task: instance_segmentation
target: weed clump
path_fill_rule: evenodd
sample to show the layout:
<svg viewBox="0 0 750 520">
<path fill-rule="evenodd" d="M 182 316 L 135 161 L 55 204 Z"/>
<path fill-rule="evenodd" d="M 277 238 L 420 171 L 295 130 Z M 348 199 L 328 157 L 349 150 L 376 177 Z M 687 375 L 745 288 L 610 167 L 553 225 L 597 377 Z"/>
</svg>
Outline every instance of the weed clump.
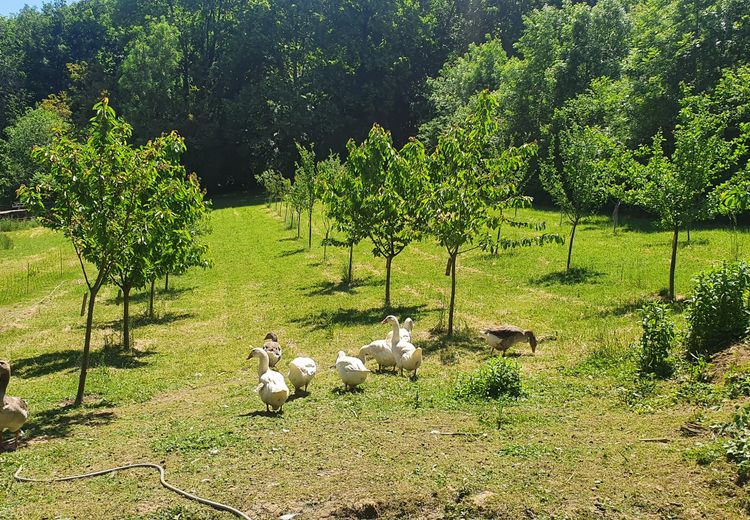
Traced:
<svg viewBox="0 0 750 520">
<path fill-rule="evenodd" d="M 467 400 L 476 399 L 497 399 L 503 397 L 519 398 L 522 394 L 522 388 L 520 370 L 518 364 L 501 357 L 497 357 L 490 360 L 470 374 L 466 375 L 459 380 L 455 389 L 456 397 Z"/>
<path fill-rule="evenodd" d="M 9 236 L 3 233 L 0 233 L 0 249 L 5 250 L 11 249 L 13 247 L 13 243 Z"/>
<path fill-rule="evenodd" d="M 665 378 L 672 375 L 674 368 L 671 352 L 675 342 L 676 333 L 674 323 L 668 315 L 667 310 L 664 306 L 654 302 L 644 306 L 642 310 L 642 321 L 643 333 L 637 346 L 638 352 L 638 370 L 640 375 L 651 375 L 661 378 Z"/>
<path fill-rule="evenodd" d="M 688 325 L 685 340 L 685 344 L 688 354 L 695 358 L 704 356 L 715 352 L 746 335 L 750 324 L 750 309 L 748 305 L 748 289 L 750 289 L 750 268 L 745 261 L 734 264 L 724 264 L 713 270 L 702 273 L 695 279 L 696 285 L 693 297 L 689 301 L 686 316 Z"/>
<path fill-rule="evenodd" d="M 724 452 L 727 460 L 736 464 L 738 472 L 738 480 L 742 483 L 747 482 L 750 477 L 750 405 L 745 407 L 736 412 L 730 422 L 718 427 L 719 433 L 728 437 L 728 439 L 723 445 Z"/>
</svg>

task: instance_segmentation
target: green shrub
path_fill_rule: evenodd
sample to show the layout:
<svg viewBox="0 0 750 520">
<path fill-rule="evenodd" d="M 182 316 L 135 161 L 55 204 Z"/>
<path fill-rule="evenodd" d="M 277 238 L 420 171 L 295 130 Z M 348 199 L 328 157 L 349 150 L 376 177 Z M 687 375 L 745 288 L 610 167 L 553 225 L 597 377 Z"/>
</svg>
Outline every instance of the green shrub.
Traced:
<svg viewBox="0 0 750 520">
<path fill-rule="evenodd" d="M 490 360 L 484 365 L 459 380 L 455 390 L 456 396 L 463 399 L 496 399 L 504 396 L 513 397 L 519 397 L 522 393 L 520 370 L 518 364 L 501 357 L 497 357 Z"/>
<path fill-rule="evenodd" d="M 688 353 L 696 358 L 715 352 L 746 335 L 750 324 L 750 310 L 748 306 L 748 290 L 750 286 L 750 269 L 747 263 L 742 262 L 734 264 L 724 264 L 713 270 L 701 274 L 695 279 L 696 285 L 694 294 L 688 303 L 686 317 L 688 325 L 685 344 Z"/>
<path fill-rule="evenodd" d="M 674 323 L 668 315 L 665 307 L 657 303 L 651 303 L 644 306 L 642 310 L 642 321 L 643 333 L 638 345 L 638 369 L 640 374 L 651 374 L 658 377 L 669 377 L 673 371 L 673 363 L 670 355 L 676 336 Z"/>
<path fill-rule="evenodd" d="M 742 369 L 734 368 L 725 375 L 725 388 L 727 395 L 731 398 L 736 398 L 742 396 L 750 396 L 750 371 L 746 368 Z"/>
<path fill-rule="evenodd" d="M 719 427 L 719 433 L 730 438 L 723 445 L 724 452 L 728 461 L 733 462 L 737 465 L 739 481 L 746 482 L 750 476 L 750 406 L 746 406 L 734 414 L 732 421 Z"/>
<path fill-rule="evenodd" d="M 9 236 L 3 233 L 0 233 L 0 250 L 7 250 L 12 248 L 13 247 L 13 243 Z"/>
</svg>

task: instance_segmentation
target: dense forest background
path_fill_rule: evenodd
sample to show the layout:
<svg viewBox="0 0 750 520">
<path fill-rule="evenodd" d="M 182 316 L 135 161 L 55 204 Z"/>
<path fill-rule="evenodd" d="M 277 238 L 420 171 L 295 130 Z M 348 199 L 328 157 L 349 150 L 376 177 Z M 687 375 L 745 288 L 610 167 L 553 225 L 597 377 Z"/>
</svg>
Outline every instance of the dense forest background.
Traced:
<svg viewBox="0 0 750 520">
<path fill-rule="evenodd" d="M 0 19 L 0 155 L 0 199 L 9 200 L 18 182 L 33 175 L 27 143 L 42 140 L 55 126 L 82 127 L 103 92 L 133 126 L 136 143 L 174 128 L 187 139 L 187 162 L 211 191 L 229 191 L 251 186 L 254 175 L 272 166 L 289 176 L 298 157 L 295 142 L 314 146 L 319 155 L 344 151 L 348 138 L 363 139 L 375 121 L 390 131 L 398 144 L 417 134 L 429 144 L 470 106 L 477 92 L 489 88 L 497 98 L 504 139 L 509 145 L 537 140 L 543 147 L 555 130 L 575 122 L 606 127 L 610 135 L 632 148 L 649 142 L 661 129 L 669 142 L 684 96 L 712 89 L 726 70 L 750 62 L 750 10 L 745 0 L 605 0 L 582 3 L 526 0 L 82 0 L 69 5 L 59 1 Z"/>
</svg>

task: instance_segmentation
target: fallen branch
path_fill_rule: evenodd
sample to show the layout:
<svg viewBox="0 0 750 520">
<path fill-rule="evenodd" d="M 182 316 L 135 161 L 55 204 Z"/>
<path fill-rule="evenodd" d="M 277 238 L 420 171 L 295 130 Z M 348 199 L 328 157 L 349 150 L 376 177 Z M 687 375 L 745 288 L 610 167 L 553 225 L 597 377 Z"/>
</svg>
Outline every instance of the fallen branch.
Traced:
<svg viewBox="0 0 750 520">
<path fill-rule="evenodd" d="M 641 442 L 648 442 L 663 443 L 667 443 L 672 441 L 672 439 L 666 438 L 643 438 L 638 440 Z"/>
</svg>

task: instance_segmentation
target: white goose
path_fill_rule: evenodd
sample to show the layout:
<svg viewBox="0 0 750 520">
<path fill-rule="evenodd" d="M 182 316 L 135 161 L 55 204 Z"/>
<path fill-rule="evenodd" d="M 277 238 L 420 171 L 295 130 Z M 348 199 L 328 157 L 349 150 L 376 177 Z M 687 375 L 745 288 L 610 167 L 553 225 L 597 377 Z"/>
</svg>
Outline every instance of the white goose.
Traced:
<svg viewBox="0 0 750 520">
<path fill-rule="evenodd" d="M 370 370 L 366 368 L 364 364 L 359 358 L 355 357 L 347 356 L 344 351 L 339 351 L 336 362 L 336 369 L 345 386 L 345 390 L 355 387 L 365 381 Z"/>
<path fill-rule="evenodd" d="M 389 314 L 381 323 L 385 324 L 390 323 L 393 328 L 391 339 L 391 347 L 396 362 L 396 366 L 402 376 L 404 370 L 412 371 L 415 378 L 418 369 L 422 363 L 422 349 L 416 347 L 408 340 L 397 340 L 400 336 L 400 328 L 398 320 L 395 316 Z"/>
<path fill-rule="evenodd" d="M 391 339 L 387 340 L 376 340 L 367 345 L 361 347 L 359 351 L 358 358 L 364 363 L 366 362 L 367 356 L 373 357 L 377 362 L 379 371 L 386 367 L 393 367 L 397 364 L 391 347 Z"/>
<path fill-rule="evenodd" d="M 413 320 L 407 317 L 404 322 L 402 327 L 399 328 L 400 336 L 401 340 L 411 341 L 411 335 L 413 328 Z M 394 333 L 393 331 L 389 331 L 386 337 L 386 341 L 390 343 L 392 339 Z"/>
<path fill-rule="evenodd" d="M 317 370 L 317 365 L 313 359 L 306 357 L 298 357 L 289 362 L 289 368 L 288 377 L 290 381 L 295 388 L 295 394 L 302 388 L 307 393 L 307 386 L 314 377 Z"/>
<path fill-rule="evenodd" d="M 9 362 L 4 361 L 0 361 L 0 453 L 3 449 L 3 431 L 8 431 L 15 434 L 14 450 L 18 448 L 18 441 L 19 433 L 21 428 L 28 418 L 29 413 L 27 404 L 22 398 L 11 396 L 6 396 L 6 390 L 10 379 L 11 373 Z"/>
<path fill-rule="evenodd" d="M 263 348 L 254 348 L 248 357 L 248 359 L 255 357 L 259 359 L 259 383 L 255 390 L 266 405 L 267 412 L 269 407 L 275 411 L 280 411 L 288 398 L 290 392 L 283 375 L 275 371 L 269 370 L 269 359 L 268 354 Z"/>
</svg>

